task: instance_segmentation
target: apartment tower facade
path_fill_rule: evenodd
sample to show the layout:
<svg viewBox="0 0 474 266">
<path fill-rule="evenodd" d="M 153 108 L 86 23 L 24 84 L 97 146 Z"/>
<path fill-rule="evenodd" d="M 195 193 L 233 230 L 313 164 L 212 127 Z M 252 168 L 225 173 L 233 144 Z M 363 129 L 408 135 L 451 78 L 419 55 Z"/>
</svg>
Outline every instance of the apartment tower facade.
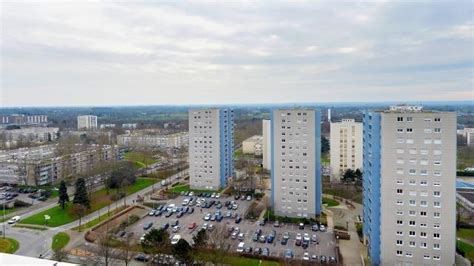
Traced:
<svg viewBox="0 0 474 266">
<path fill-rule="evenodd" d="M 271 128 L 271 169 L 272 191 L 271 197 L 272 207 L 276 215 L 280 216 L 297 217 L 313 217 L 321 214 L 322 189 L 321 184 L 321 115 L 320 111 L 309 108 L 303 108 L 299 109 L 277 109 L 272 111 Z"/>
<path fill-rule="evenodd" d="M 372 112 L 368 111 L 364 113 L 363 123 L 364 131 L 363 143 L 364 147 L 363 155 L 364 193 L 363 203 L 364 239 L 368 246 L 368 254 L 372 265 L 454 265 L 455 249 L 455 239 L 456 201 L 455 190 L 456 168 L 456 113 L 424 111 L 421 107 L 403 106 L 395 106 L 385 111 Z"/>
<path fill-rule="evenodd" d="M 97 116 L 87 115 L 77 116 L 78 124 L 78 130 L 84 129 L 87 130 L 94 130 L 98 128 L 97 120 Z"/>
<path fill-rule="evenodd" d="M 217 190 L 227 186 L 230 178 L 234 177 L 234 166 L 233 162 L 234 146 L 234 111 L 230 109 L 224 109 L 210 108 L 208 109 L 195 109 L 189 110 L 189 148 L 190 184 L 191 188 L 196 189 Z"/>
<path fill-rule="evenodd" d="M 342 119 L 342 122 L 330 122 L 330 157 L 331 181 L 339 181 L 347 169 L 357 170 L 358 169 L 362 170 L 362 123 L 355 122 L 355 119 Z"/>
</svg>

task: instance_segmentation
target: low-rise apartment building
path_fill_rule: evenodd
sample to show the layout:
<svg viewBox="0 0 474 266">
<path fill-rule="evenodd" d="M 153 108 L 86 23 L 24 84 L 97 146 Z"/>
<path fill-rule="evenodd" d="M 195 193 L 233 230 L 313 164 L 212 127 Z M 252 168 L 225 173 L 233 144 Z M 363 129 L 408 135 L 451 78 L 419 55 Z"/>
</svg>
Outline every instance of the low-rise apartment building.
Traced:
<svg viewBox="0 0 474 266">
<path fill-rule="evenodd" d="M 170 134 L 160 134 L 138 133 L 134 133 L 119 135 L 117 137 L 117 144 L 121 146 L 132 147 L 144 147 L 171 148 L 176 148 L 187 147 L 189 144 L 189 132 L 182 132 Z"/>
</svg>

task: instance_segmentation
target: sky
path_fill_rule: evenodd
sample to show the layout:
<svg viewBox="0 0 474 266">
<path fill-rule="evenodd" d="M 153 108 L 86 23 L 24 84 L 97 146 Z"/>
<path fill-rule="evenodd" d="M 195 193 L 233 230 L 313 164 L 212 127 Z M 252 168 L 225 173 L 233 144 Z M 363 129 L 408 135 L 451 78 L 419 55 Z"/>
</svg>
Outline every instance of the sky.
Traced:
<svg viewBox="0 0 474 266">
<path fill-rule="evenodd" d="M 474 100 L 474 34 L 473 5 L 471 1 L 363 1 L 138 1 L 20 1 L 2 1 L 0 7 L 1 40 L 0 91 L 0 107 L 25 106 L 68 106 L 259 103 L 312 102 L 345 102 Z"/>
</svg>

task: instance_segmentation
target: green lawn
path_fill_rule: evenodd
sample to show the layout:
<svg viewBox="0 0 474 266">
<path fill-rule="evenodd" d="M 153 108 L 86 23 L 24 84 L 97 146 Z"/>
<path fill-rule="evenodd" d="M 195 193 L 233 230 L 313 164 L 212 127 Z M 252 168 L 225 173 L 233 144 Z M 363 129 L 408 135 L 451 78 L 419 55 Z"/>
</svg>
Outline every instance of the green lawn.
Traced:
<svg viewBox="0 0 474 266">
<path fill-rule="evenodd" d="M 28 217 L 20 221 L 23 224 L 29 224 L 46 225 L 51 227 L 55 227 L 70 223 L 78 218 L 72 215 L 69 210 L 71 209 L 72 205 L 70 202 L 64 211 L 59 205 L 34 215 Z M 91 208 L 87 211 L 86 215 L 95 211 L 103 208 L 114 202 L 110 199 L 110 195 L 107 195 L 107 190 L 104 188 L 99 190 L 92 193 L 91 198 Z M 138 178 L 136 182 L 131 186 L 127 187 L 127 194 L 131 194 L 143 189 L 153 184 L 157 180 L 146 178 Z M 44 215 L 48 215 L 51 217 L 47 224 L 45 224 Z M 113 191 L 109 191 L 110 194 L 114 193 Z"/>
<path fill-rule="evenodd" d="M 322 153 L 321 156 L 321 161 L 323 165 L 329 165 L 330 163 L 330 159 L 329 152 L 327 153 Z"/>
<path fill-rule="evenodd" d="M 457 246 L 459 250 L 463 251 L 465 255 L 464 256 L 472 262 L 474 261 L 474 245 L 472 245 L 463 241 L 459 240 L 457 240 Z"/>
<path fill-rule="evenodd" d="M 225 264 L 238 266 L 242 265 L 251 266 L 277 266 L 280 264 L 277 262 L 273 261 L 261 260 L 253 258 L 250 258 L 238 256 L 227 255 L 224 261 Z M 207 254 L 203 253 L 200 253 L 196 256 L 201 260 L 206 261 L 210 261 L 211 259 Z"/>
<path fill-rule="evenodd" d="M 136 151 L 132 151 L 124 154 L 124 159 L 128 161 L 130 161 L 134 163 L 135 167 L 140 168 L 146 167 L 147 166 L 156 162 L 157 161 L 153 158 L 152 158 L 150 154 L 143 153 L 143 152 Z"/>
<path fill-rule="evenodd" d="M 214 191 L 210 190 L 204 190 L 190 189 L 190 185 L 188 184 L 179 184 L 179 185 L 172 187 L 169 191 L 173 193 L 180 193 L 184 191 L 192 191 L 196 193 L 202 193 L 200 192 L 209 193 L 213 193 L 218 192 L 223 190 Z"/>
<path fill-rule="evenodd" d="M 59 250 L 65 247 L 68 243 L 70 239 L 70 236 L 66 233 L 62 232 L 58 232 L 53 238 L 52 243 L 52 249 L 55 250 Z"/>
<path fill-rule="evenodd" d="M 19 243 L 17 240 L 10 238 L 4 238 L 6 239 L 0 238 L 0 253 L 8 253 L 12 254 L 16 252 L 16 249 L 17 251 L 19 247 Z"/>
<path fill-rule="evenodd" d="M 474 242 L 474 229 L 460 228 L 457 232 L 457 236 L 458 238 L 462 238 L 468 240 L 472 242 Z"/>
<path fill-rule="evenodd" d="M 327 207 L 334 207 L 339 205 L 339 202 L 336 200 L 330 198 L 324 197 L 322 199 L 322 203 L 325 204 L 327 204 Z"/>
</svg>

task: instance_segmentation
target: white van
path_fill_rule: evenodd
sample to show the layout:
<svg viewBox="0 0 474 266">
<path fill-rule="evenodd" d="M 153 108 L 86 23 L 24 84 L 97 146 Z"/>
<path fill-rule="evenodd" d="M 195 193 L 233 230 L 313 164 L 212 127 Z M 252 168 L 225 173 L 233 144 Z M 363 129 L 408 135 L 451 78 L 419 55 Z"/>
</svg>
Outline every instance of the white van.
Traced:
<svg viewBox="0 0 474 266">
<path fill-rule="evenodd" d="M 238 245 L 237 250 L 235 251 L 242 253 L 244 250 L 245 243 L 244 242 L 240 242 Z"/>
<path fill-rule="evenodd" d="M 22 218 L 19 216 L 15 216 L 9 220 L 8 223 L 9 224 L 14 224 L 20 220 Z"/>
</svg>

